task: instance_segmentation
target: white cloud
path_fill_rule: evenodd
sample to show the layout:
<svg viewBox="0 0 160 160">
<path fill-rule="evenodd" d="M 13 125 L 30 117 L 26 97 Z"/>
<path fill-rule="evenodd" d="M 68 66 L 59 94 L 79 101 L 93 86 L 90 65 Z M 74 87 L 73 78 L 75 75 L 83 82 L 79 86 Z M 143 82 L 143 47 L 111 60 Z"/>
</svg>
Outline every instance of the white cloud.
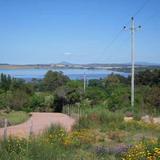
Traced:
<svg viewBox="0 0 160 160">
<path fill-rule="evenodd" d="M 65 52 L 64 55 L 71 55 L 73 54 L 69 52 Z"/>
</svg>

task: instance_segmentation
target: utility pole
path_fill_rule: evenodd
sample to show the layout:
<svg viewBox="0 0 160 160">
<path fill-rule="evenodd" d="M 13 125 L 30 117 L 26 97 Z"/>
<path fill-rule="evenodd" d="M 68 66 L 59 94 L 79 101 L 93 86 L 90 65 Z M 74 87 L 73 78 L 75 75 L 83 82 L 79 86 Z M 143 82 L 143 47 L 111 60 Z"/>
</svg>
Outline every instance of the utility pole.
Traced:
<svg viewBox="0 0 160 160">
<path fill-rule="evenodd" d="M 84 83 L 84 94 L 86 90 L 86 75 L 85 72 L 83 77 Z"/>
<path fill-rule="evenodd" d="M 135 90 L 135 32 L 137 28 L 136 26 L 135 28 L 135 24 L 134 17 L 131 17 L 131 25 L 130 29 L 131 35 L 131 105 L 132 109 L 134 109 L 135 93 L 134 88 Z M 138 26 L 139 30 L 141 27 L 142 26 Z M 126 26 L 124 26 L 124 29 L 126 29 Z"/>
<path fill-rule="evenodd" d="M 134 90 L 134 79 L 135 65 L 135 24 L 133 16 L 131 19 L 131 58 L 132 68 L 131 83 L 131 107 L 134 108 L 134 93 L 135 95 Z"/>
</svg>

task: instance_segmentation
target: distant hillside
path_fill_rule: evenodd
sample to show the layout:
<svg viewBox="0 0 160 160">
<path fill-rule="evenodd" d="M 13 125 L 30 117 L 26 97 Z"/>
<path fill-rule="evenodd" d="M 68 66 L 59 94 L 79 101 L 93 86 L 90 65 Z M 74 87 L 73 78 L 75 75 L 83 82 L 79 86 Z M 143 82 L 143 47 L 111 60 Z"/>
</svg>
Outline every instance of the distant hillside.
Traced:
<svg viewBox="0 0 160 160">
<path fill-rule="evenodd" d="M 47 64 L 36 64 L 20 65 L 3 63 L 0 64 L 0 69 L 52 69 L 56 68 L 61 69 L 61 68 L 76 69 L 103 69 L 115 71 L 124 72 L 131 72 L 131 63 L 120 63 L 122 64 L 115 63 L 105 64 L 99 63 L 81 64 L 74 64 L 64 61 L 61 62 L 56 64 L 57 63 Z M 156 69 L 160 68 L 160 64 L 151 63 L 145 62 L 137 62 L 135 65 L 136 71 L 139 71 L 147 69 Z"/>
<path fill-rule="evenodd" d="M 73 64 L 66 61 L 62 61 L 62 62 L 56 64 L 70 65 L 71 65 Z"/>
<path fill-rule="evenodd" d="M 160 66 L 160 63 L 156 63 L 146 62 L 136 62 L 136 65 L 140 65 L 151 66 Z"/>
<path fill-rule="evenodd" d="M 4 63 L 0 63 L 0 65 L 8 65 L 10 64 Z"/>
</svg>

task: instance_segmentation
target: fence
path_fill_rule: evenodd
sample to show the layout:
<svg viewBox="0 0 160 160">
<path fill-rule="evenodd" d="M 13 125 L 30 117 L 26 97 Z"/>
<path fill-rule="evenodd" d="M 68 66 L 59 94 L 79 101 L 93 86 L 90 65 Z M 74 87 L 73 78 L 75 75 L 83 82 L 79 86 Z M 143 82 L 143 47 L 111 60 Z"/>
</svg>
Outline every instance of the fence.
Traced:
<svg viewBox="0 0 160 160">
<path fill-rule="evenodd" d="M 9 124 L 7 119 L 4 119 L 3 122 L 4 126 L 5 127 L 1 128 L 1 137 L 3 140 L 7 140 L 7 139 L 10 135 L 8 129 L 10 126 L 7 125 Z M 28 134 L 28 138 L 29 137 L 33 135 L 33 123 L 31 119 L 30 124 L 27 129 Z"/>
</svg>

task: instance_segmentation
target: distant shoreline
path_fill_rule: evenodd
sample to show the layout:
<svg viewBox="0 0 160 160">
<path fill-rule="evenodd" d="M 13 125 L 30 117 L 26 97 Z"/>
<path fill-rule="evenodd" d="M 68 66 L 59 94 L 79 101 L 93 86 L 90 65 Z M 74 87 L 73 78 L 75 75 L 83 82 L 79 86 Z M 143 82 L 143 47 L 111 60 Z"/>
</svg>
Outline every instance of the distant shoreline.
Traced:
<svg viewBox="0 0 160 160">
<path fill-rule="evenodd" d="M 53 65 L 0 65 L 0 69 L 7 69 L 11 70 L 18 69 L 99 69 L 110 70 L 118 68 L 122 68 L 119 66 L 107 66 L 101 65 L 103 66 L 97 65 L 93 66 L 95 65 L 67 65 L 59 64 L 55 64 Z"/>
<path fill-rule="evenodd" d="M 0 64 L 0 69 L 3 70 L 8 70 L 25 69 L 52 69 L 50 70 L 55 69 L 86 69 L 91 70 L 89 69 L 95 70 L 93 69 L 100 70 L 110 70 L 120 72 L 130 73 L 131 71 L 131 65 L 129 64 L 42 64 L 24 65 L 16 65 L 4 64 Z M 142 71 L 146 69 L 160 69 L 160 65 L 135 65 L 136 71 Z"/>
</svg>

